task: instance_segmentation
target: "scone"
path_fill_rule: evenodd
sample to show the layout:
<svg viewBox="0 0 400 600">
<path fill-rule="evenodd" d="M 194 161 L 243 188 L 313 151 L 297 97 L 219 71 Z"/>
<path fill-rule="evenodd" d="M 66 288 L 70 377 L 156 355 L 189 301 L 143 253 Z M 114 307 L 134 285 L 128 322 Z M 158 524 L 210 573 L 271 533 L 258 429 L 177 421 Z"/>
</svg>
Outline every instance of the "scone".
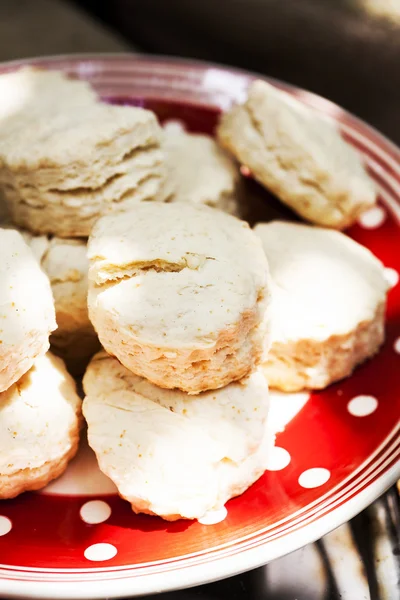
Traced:
<svg viewBox="0 0 400 600">
<path fill-rule="evenodd" d="M 76 392 L 75 382 L 67 372 L 62 360 L 49 353 L 36 360 L 34 366 L 18 381 L 0 395 L 0 499 L 12 498 L 23 492 L 42 488 L 50 481 L 63 473 L 69 461 L 75 454 L 78 448 L 81 419 L 81 401 Z"/>
<path fill-rule="evenodd" d="M 377 352 L 384 339 L 384 322 L 387 288 L 383 266 L 371 252 L 340 232 L 304 225 L 276 221 L 266 224 L 258 224 L 255 229 L 263 244 L 270 267 L 273 282 L 272 295 L 272 345 L 263 368 L 270 386 L 285 391 L 297 391 L 305 388 L 320 389 L 351 374 L 357 365 Z"/>
<path fill-rule="evenodd" d="M 161 389 L 133 374 L 116 360 L 103 352 L 97 355 L 90 364 L 84 378 L 85 397 L 83 411 L 88 424 L 88 442 L 96 453 L 100 468 L 115 483 L 121 496 L 130 502 L 134 512 L 158 515 L 168 520 L 201 518 L 208 510 L 221 508 L 229 499 L 242 493 L 264 473 L 274 437 L 267 428 L 268 404 L 268 389 L 264 376 L 258 371 L 242 382 L 231 384 L 221 390 L 204 393 L 194 397 L 179 391 Z"/>
<path fill-rule="evenodd" d="M 5 197 L 12 220 L 18 226 L 40 234 L 52 234 L 61 237 L 86 237 L 96 219 L 102 214 L 116 210 L 123 210 L 144 200 L 156 200 L 164 179 L 164 159 L 160 148 L 161 129 L 153 113 L 143 109 L 125 106 L 111 106 L 99 103 L 76 110 L 64 110 L 39 117 L 17 131 L 6 123 L 0 123 L 0 187 Z"/>
<path fill-rule="evenodd" d="M 239 197 L 240 172 L 237 164 L 225 151 L 220 148 L 213 138 L 205 135 L 168 131 L 164 132 L 163 147 L 167 171 L 166 188 L 166 194 L 173 202 L 192 202 L 196 204 L 206 204 L 236 215 L 240 214 Z"/>
<path fill-rule="evenodd" d="M 20 233 L 14 230 L 0 229 L 0 393 L 8 388 L 30 369 L 35 359 L 46 353 L 49 347 L 49 335 L 56 327 L 54 304 L 50 284 L 48 279 L 39 266 L 32 252 L 23 239 Z"/>
<path fill-rule="evenodd" d="M 56 331 L 50 336 L 51 350 L 64 359 L 70 371 L 74 374 L 82 374 L 90 358 L 99 350 L 100 346 L 97 335 L 89 319 L 87 306 L 88 280 L 87 241 L 82 239 L 66 239 L 54 237 L 50 239 L 46 236 L 35 236 L 25 233 L 23 234 L 50 281 L 54 298 L 57 326 Z"/>
<path fill-rule="evenodd" d="M 376 192 L 374 184 L 367 174 L 360 157 L 350 145 L 346 143 L 335 126 L 289 95 L 262 81 L 257 81 L 251 85 L 246 103 L 234 107 L 222 117 L 218 130 L 218 138 L 223 147 L 229 150 L 241 163 L 249 168 L 256 179 L 303 218 L 317 224 L 333 228 L 342 229 L 352 224 L 362 211 L 373 206 L 376 200 Z"/>
<path fill-rule="evenodd" d="M 222 387 L 249 374 L 262 360 L 267 342 L 269 288 L 268 265 L 260 242 L 245 222 L 210 207 L 179 203 L 143 203 L 128 213 L 105 216 L 98 221 L 89 240 L 89 316 L 105 349 L 133 372 L 162 387 L 179 389 L 191 393 Z"/>
<path fill-rule="evenodd" d="M 7 125 L 8 130 L 12 129 L 16 132 L 26 125 L 26 123 L 61 110 L 77 110 L 83 107 L 94 105 L 97 101 L 97 95 L 87 82 L 68 78 L 65 73 L 59 71 L 45 70 L 41 68 L 30 66 L 25 66 L 15 71 L 0 75 L 0 127 Z"/>
</svg>

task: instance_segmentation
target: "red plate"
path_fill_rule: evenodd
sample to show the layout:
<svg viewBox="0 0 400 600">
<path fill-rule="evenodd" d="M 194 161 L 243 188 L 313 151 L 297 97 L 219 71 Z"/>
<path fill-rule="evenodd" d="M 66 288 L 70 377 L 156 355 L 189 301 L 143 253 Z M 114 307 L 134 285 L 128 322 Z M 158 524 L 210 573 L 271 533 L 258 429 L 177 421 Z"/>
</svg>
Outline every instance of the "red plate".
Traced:
<svg viewBox="0 0 400 600">
<path fill-rule="evenodd" d="M 271 459 L 270 470 L 242 496 L 229 502 L 225 511 L 208 515 L 204 523 L 184 521 L 169 523 L 155 517 L 133 515 L 127 503 L 118 498 L 110 481 L 100 474 L 90 451 L 85 447 L 63 477 L 42 493 L 26 494 L 14 500 L 0 502 L 0 594 L 4 596 L 63 598 L 96 598 L 138 595 L 194 585 L 231 575 L 263 564 L 320 537 L 356 514 L 383 492 L 399 477 L 400 351 L 400 251 L 400 151 L 375 131 L 330 102 L 308 93 L 277 82 L 272 82 L 339 123 L 345 136 L 364 156 L 371 174 L 380 187 L 380 206 L 368 211 L 347 234 L 372 250 L 384 263 L 392 288 L 389 294 L 386 343 L 379 355 L 358 369 L 352 377 L 317 394 L 273 395 L 273 419 L 285 428 L 277 437 L 277 447 Z M 219 112 L 244 97 L 252 75 L 211 65 L 126 55 L 118 56 L 42 59 L 35 63 L 89 80 L 105 99 L 120 103 L 131 103 L 152 108 L 163 121 L 178 121 L 190 130 L 212 133 Z M 255 184 L 249 182 L 249 196 L 260 219 L 283 210 Z M 1 71 L 16 69 L 20 62 L 2 66 Z"/>
</svg>

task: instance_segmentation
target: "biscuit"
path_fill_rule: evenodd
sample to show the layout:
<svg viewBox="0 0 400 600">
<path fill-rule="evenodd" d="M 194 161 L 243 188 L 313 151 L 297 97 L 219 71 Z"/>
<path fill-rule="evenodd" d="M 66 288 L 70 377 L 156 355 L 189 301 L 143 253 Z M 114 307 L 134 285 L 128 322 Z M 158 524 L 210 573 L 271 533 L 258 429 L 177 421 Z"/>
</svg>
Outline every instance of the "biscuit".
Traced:
<svg viewBox="0 0 400 600">
<path fill-rule="evenodd" d="M 263 368 L 270 386 L 284 391 L 297 391 L 303 389 L 320 389 L 351 374 L 356 366 L 376 353 L 384 340 L 384 322 L 387 288 L 383 266 L 370 251 L 338 231 L 278 221 L 265 224 L 258 224 L 254 231 L 261 238 L 270 267 L 273 282 L 272 293 L 272 345 Z"/>
<path fill-rule="evenodd" d="M 0 229 L 0 388 L 0 392 L 6 390 L 25 373 L 30 369 L 35 359 L 46 353 L 49 347 L 49 335 L 56 327 L 54 304 L 49 280 L 40 268 L 32 252 L 18 232 L 14 230 Z"/>
<path fill-rule="evenodd" d="M 245 222 L 210 207 L 179 203 L 143 203 L 128 213 L 105 216 L 96 223 L 88 244 L 89 270 L 89 315 L 104 348 L 135 373 L 162 387 L 179 389 L 191 393 L 222 387 L 251 373 L 263 357 L 267 341 L 269 289 L 268 265 L 260 242 Z"/>
<path fill-rule="evenodd" d="M 97 335 L 89 319 L 87 306 L 88 278 L 87 241 L 80 239 L 49 238 L 45 236 L 36 236 L 23 232 L 24 236 L 43 269 L 49 278 L 53 294 L 56 314 L 57 328 L 50 338 L 51 350 L 64 359 L 69 370 L 76 375 L 83 373 L 90 358 L 98 351 L 100 346 Z"/>
<path fill-rule="evenodd" d="M 84 237 L 88 235 L 94 222 L 100 215 L 113 210 L 123 210 L 140 201 L 156 199 L 163 183 L 165 174 L 163 154 L 160 149 L 161 131 L 154 114 L 149 111 L 133 107 L 113 106 L 98 103 L 76 111 L 66 110 L 28 123 L 17 132 L 11 128 L 11 134 L 6 125 L 0 125 L 0 184 L 13 222 L 18 226 L 39 234 L 52 234 L 61 237 Z"/>
<path fill-rule="evenodd" d="M 257 81 L 251 85 L 246 103 L 234 107 L 222 117 L 217 133 L 220 144 L 231 152 L 241 163 L 249 168 L 256 179 L 298 214 L 308 221 L 331 228 L 342 229 L 354 223 L 361 212 L 376 204 L 376 191 L 374 183 L 369 177 L 357 152 L 343 139 L 335 126 L 289 95 L 262 81 Z"/>
<path fill-rule="evenodd" d="M 239 197 L 239 185 L 241 177 L 238 165 L 225 151 L 220 148 L 213 138 L 205 135 L 165 131 L 164 136 L 163 147 L 167 171 L 166 194 L 173 202 L 192 202 L 196 204 L 206 204 L 220 209 L 231 214 L 240 215 Z"/>
<path fill-rule="evenodd" d="M 88 443 L 96 453 L 100 468 L 115 483 L 121 496 L 130 502 L 134 512 L 158 515 L 168 520 L 201 518 L 208 510 L 219 509 L 231 498 L 242 493 L 262 475 L 266 468 L 273 437 L 268 431 L 267 422 L 269 400 L 267 384 L 262 374 L 258 371 L 242 382 L 231 384 L 220 390 L 192 396 L 179 391 L 161 389 L 133 374 L 113 358 L 103 352 L 94 357 L 84 377 L 84 388 L 86 395 L 83 405 L 83 412 L 88 424 Z"/>
<path fill-rule="evenodd" d="M 0 499 L 12 498 L 23 492 L 40 489 L 63 472 L 68 462 L 75 454 L 78 448 L 81 419 L 81 401 L 76 392 L 75 382 L 67 372 L 61 360 L 48 353 L 36 360 L 33 367 L 18 381 L 0 395 Z"/>
<path fill-rule="evenodd" d="M 7 130 L 20 130 L 26 123 L 61 110 L 76 110 L 86 106 L 93 106 L 97 101 L 97 95 L 87 82 L 68 78 L 64 72 L 46 70 L 31 66 L 25 66 L 13 72 L 5 73 L 0 76 L 0 128 L 7 126 Z"/>
</svg>

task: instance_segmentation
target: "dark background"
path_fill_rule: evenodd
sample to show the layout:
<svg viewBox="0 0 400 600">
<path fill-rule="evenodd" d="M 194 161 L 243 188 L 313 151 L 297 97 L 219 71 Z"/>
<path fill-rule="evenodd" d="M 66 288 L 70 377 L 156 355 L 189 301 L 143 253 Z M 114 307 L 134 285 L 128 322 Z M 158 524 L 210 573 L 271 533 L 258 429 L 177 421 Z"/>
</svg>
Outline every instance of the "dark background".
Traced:
<svg viewBox="0 0 400 600">
<path fill-rule="evenodd" d="M 75 0 L 77 4 L 120 33 L 127 41 L 146 52 L 197 58 L 233 65 L 276 77 L 318 93 L 338 103 L 375 126 L 396 142 L 400 144 L 400 0 L 102 0 Z"/>
</svg>

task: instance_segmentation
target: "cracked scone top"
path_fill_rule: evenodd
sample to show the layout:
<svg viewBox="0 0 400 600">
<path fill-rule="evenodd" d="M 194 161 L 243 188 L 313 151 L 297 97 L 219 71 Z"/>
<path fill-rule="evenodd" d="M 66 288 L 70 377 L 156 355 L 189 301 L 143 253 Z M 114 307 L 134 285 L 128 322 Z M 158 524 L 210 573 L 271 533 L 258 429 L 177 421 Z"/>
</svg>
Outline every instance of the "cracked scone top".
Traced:
<svg viewBox="0 0 400 600">
<path fill-rule="evenodd" d="M 370 251 L 340 232 L 306 225 L 276 221 L 258 224 L 254 230 L 262 241 L 271 271 L 272 287 L 271 317 L 272 321 L 272 345 L 264 367 L 269 385 L 286 391 L 294 391 L 304 388 L 322 388 L 350 374 L 356 365 L 376 353 L 384 338 L 384 317 L 388 285 L 385 279 L 383 265 Z"/>
<path fill-rule="evenodd" d="M 288 94 L 263 81 L 256 81 L 250 86 L 246 103 L 234 107 L 222 117 L 217 133 L 221 145 L 230 151 L 243 164 L 251 170 L 255 178 L 299 215 L 314 223 L 328 227 L 342 229 L 354 222 L 362 211 L 374 205 L 376 200 L 376 191 L 374 183 L 368 175 L 359 155 L 341 136 L 336 126 L 329 122 Z"/>
<path fill-rule="evenodd" d="M 0 392 L 5 390 L 31 368 L 34 360 L 45 353 L 49 347 L 49 334 L 56 329 L 55 313 L 53 298 L 49 280 L 43 272 L 37 262 L 34 255 L 19 232 L 9 229 L 0 229 L 0 385 Z"/>
<path fill-rule="evenodd" d="M 32 368 L 17 382 L 0 394 L 0 499 L 11 498 L 24 491 L 40 489 L 63 472 L 78 448 L 81 419 L 81 400 L 77 394 L 75 382 L 67 372 L 62 360 L 49 353 L 44 356 L 37 358 Z"/>
<path fill-rule="evenodd" d="M 105 216 L 98 221 L 89 240 L 89 315 L 104 348 L 135 373 L 162 387 L 178 388 L 191 393 L 221 387 L 250 373 L 263 358 L 268 324 L 269 282 L 267 262 L 260 242 L 246 223 L 210 207 L 176 203 L 168 204 L 143 203 L 128 213 Z"/>
<path fill-rule="evenodd" d="M 134 511 L 158 515 L 168 520 L 201 518 L 208 510 L 221 508 L 229 499 L 242 493 L 264 473 L 274 436 L 269 432 L 267 422 L 269 404 L 267 384 L 263 375 L 258 371 L 242 382 L 231 384 L 220 390 L 191 396 L 180 391 L 162 389 L 133 374 L 115 359 L 103 352 L 94 357 L 84 377 L 84 388 L 86 395 L 82 409 L 88 424 L 88 441 L 97 456 L 100 468 L 116 485 L 121 496 L 130 502 Z"/>
</svg>

